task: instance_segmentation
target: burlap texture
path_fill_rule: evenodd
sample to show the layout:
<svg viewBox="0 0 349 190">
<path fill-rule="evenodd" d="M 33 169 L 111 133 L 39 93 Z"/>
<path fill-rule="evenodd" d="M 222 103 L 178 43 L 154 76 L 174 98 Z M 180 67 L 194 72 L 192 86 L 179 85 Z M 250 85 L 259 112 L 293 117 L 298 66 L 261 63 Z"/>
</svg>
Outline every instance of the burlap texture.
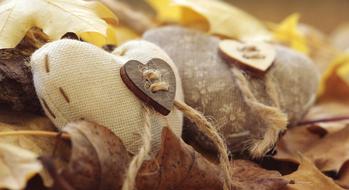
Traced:
<svg viewBox="0 0 349 190">
<path fill-rule="evenodd" d="M 145 32 L 144 39 L 154 43 L 164 49 L 177 65 L 183 83 L 183 87 L 186 103 L 198 110 L 210 119 L 225 139 L 229 149 L 233 152 L 249 151 L 253 155 L 258 156 L 272 148 L 278 137 L 278 131 L 271 136 L 267 134 L 272 128 L 278 127 L 278 119 L 285 113 L 290 125 L 297 123 L 315 100 L 319 77 L 316 68 L 310 59 L 305 56 L 283 47 L 276 47 L 277 53 L 276 59 L 272 67 L 265 74 L 258 74 L 240 69 L 233 65 L 228 63 L 221 58 L 218 51 L 219 38 L 197 31 L 175 26 L 169 26 Z M 184 123 L 190 128 L 184 127 L 184 136 L 190 141 L 194 140 L 204 148 L 210 150 L 214 149 L 204 135 L 199 133 L 188 120 Z M 266 144 L 257 153 L 252 151 L 262 143 Z M 248 89 L 252 95 L 247 95 L 243 87 Z M 280 109 L 278 113 L 269 109 Z M 251 103 L 251 97 L 257 101 Z M 284 126 L 279 126 L 281 131 Z M 240 85 L 243 80 L 245 84 Z"/>
<path fill-rule="evenodd" d="M 144 41 L 134 41 L 127 43 L 115 50 L 114 55 L 90 44 L 74 40 L 61 40 L 55 42 L 49 43 L 38 50 L 32 55 L 31 61 L 34 83 L 37 94 L 44 108 L 46 113 L 57 127 L 61 128 L 71 121 L 80 119 L 84 119 L 96 122 L 109 128 L 118 136 L 120 137 L 127 148 L 131 153 L 136 153 L 142 142 L 140 136 L 144 128 L 144 111 L 142 107 L 142 103 L 125 85 L 120 76 L 120 67 L 129 60 L 137 60 L 145 64 L 152 58 L 159 58 L 164 60 L 170 64 L 176 75 L 177 84 L 176 99 L 183 100 L 183 96 L 181 82 L 176 68 L 173 62 L 167 55 L 167 54 L 154 44 Z M 151 118 L 152 146 L 152 152 L 156 152 L 159 148 L 160 144 L 160 138 L 162 127 L 167 125 L 166 120 L 161 116 L 154 114 Z M 170 126 L 176 135 L 180 136 L 182 129 L 182 125 L 183 115 L 177 110 L 173 110 L 167 117 Z M 48 55 L 47 66 L 45 64 L 45 55 Z M 63 89 L 64 95 L 62 93 L 60 89 Z"/>
</svg>

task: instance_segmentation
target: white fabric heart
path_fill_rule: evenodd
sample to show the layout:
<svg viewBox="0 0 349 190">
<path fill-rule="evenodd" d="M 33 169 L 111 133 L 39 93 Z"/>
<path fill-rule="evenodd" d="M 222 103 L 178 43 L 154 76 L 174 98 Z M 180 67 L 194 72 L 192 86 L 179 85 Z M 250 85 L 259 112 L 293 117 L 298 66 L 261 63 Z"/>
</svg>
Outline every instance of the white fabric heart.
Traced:
<svg viewBox="0 0 349 190">
<path fill-rule="evenodd" d="M 45 45 L 32 55 L 31 61 L 34 83 L 37 94 L 46 113 L 56 126 L 60 128 L 65 126 L 69 122 L 83 118 L 103 125 L 111 129 L 117 136 L 121 138 L 127 149 L 132 153 L 136 153 L 142 143 L 140 136 L 144 128 L 144 111 L 142 107 L 142 103 L 126 86 L 123 82 L 120 76 L 120 69 L 123 64 L 130 60 L 137 60 L 144 64 L 153 58 L 159 58 L 169 63 L 176 75 L 176 80 L 177 86 L 175 99 L 183 101 L 183 94 L 181 82 L 175 65 L 165 52 L 154 44 L 144 41 L 132 41 L 127 43 L 116 49 L 113 53 L 109 53 L 101 49 L 90 44 L 74 40 L 59 40 Z M 152 152 L 156 152 L 160 146 L 160 140 L 162 128 L 169 125 L 176 135 L 180 136 L 182 131 L 182 125 L 183 115 L 179 110 L 174 110 L 166 117 L 154 113 L 151 117 L 152 147 Z"/>
</svg>

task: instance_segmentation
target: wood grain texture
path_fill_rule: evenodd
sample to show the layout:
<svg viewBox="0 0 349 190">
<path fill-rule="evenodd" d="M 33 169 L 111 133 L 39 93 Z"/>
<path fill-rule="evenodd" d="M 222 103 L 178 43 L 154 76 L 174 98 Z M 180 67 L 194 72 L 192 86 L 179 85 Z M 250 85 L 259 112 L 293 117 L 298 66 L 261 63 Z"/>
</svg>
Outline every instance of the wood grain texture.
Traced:
<svg viewBox="0 0 349 190">
<path fill-rule="evenodd" d="M 138 61 L 132 60 L 128 62 L 121 68 L 120 73 L 122 79 L 126 86 L 140 99 L 145 103 L 153 107 L 155 110 L 164 115 L 168 115 L 172 109 L 176 91 L 176 82 L 175 75 L 173 71 L 170 66 L 164 61 L 160 59 L 152 59 L 145 65 Z M 152 92 L 148 85 L 150 85 L 160 81 L 165 82 L 169 85 L 168 91 L 162 91 Z M 143 72 L 150 69 L 159 71 L 160 75 L 159 80 L 153 81 L 148 80 L 143 77 Z"/>
</svg>

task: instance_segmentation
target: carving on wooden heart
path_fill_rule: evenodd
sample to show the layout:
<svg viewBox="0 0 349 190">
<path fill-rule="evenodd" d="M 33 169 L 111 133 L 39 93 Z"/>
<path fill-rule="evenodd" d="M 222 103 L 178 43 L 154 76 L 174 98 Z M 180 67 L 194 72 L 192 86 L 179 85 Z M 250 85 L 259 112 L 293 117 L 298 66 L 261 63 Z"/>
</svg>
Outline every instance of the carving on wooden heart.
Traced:
<svg viewBox="0 0 349 190">
<path fill-rule="evenodd" d="M 243 66 L 246 66 L 253 69 L 264 72 L 271 66 L 274 61 L 276 56 L 276 52 L 274 47 L 268 43 L 262 42 L 254 42 L 242 43 L 237 41 L 231 40 L 224 40 L 219 43 L 219 50 L 221 54 L 224 59 L 230 62 L 237 63 Z"/>
<path fill-rule="evenodd" d="M 155 110 L 163 115 L 167 115 L 171 112 L 174 102 L 176 91 L 176 82 L 175 75 L 172 69 L 168 63 L 161 59 L 155 58 L 150 60 L 147 64 L 143 64 L 139 61 L 133 60 L 128 61 L 120 70 L 120 74 L 123 81 L 128 88 L 141 100 L 148 105 L 152 106 Z M 159 83 L 162 82 L 169 86 L 167 90 L 161 90 L 153 92 L 150 87 L 153 84 Z M 157 77 L 152 77 L 148 78 L 144 75 L 147 71 L 156 72 Z"/>
</svg>

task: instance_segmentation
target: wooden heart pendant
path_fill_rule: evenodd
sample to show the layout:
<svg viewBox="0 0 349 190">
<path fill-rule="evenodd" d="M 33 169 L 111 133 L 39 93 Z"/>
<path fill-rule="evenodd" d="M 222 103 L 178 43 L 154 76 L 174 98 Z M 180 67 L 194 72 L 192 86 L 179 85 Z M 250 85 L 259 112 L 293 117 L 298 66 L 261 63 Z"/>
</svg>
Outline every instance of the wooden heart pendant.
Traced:
<svg viewBox="0 0 349 190">
<path fill-rule="evenodd" d="M 152 106 L 155 110 L 163 115 L 167 115 L 171 112 L 174 102 L 176 91 L 176 80 L 175 75 L 172 69 L 168 63 L 161 59 L 156 58 L 151 60 L 145 65 L 140 62 L 135 60 L 131 60 L 124 64 L 120 70 L 120 74 L 123 81 L 128 88 L 140 99 L 148 105 Z"/>
<path fill-rule="evenodd" d="M 221 54 L 224 59 L 230 62 L 237 63 L 243 66 L 246 66 L 253 69 L 260 71 L 265 71 L 271 66 L 275 59 L 276 52 L 273 46 L 269 44 L 262 42 L 241 43 L 237 41 L 231 40 L 222 40 L 219 45 L 219 50 Z"/>
</svg>

